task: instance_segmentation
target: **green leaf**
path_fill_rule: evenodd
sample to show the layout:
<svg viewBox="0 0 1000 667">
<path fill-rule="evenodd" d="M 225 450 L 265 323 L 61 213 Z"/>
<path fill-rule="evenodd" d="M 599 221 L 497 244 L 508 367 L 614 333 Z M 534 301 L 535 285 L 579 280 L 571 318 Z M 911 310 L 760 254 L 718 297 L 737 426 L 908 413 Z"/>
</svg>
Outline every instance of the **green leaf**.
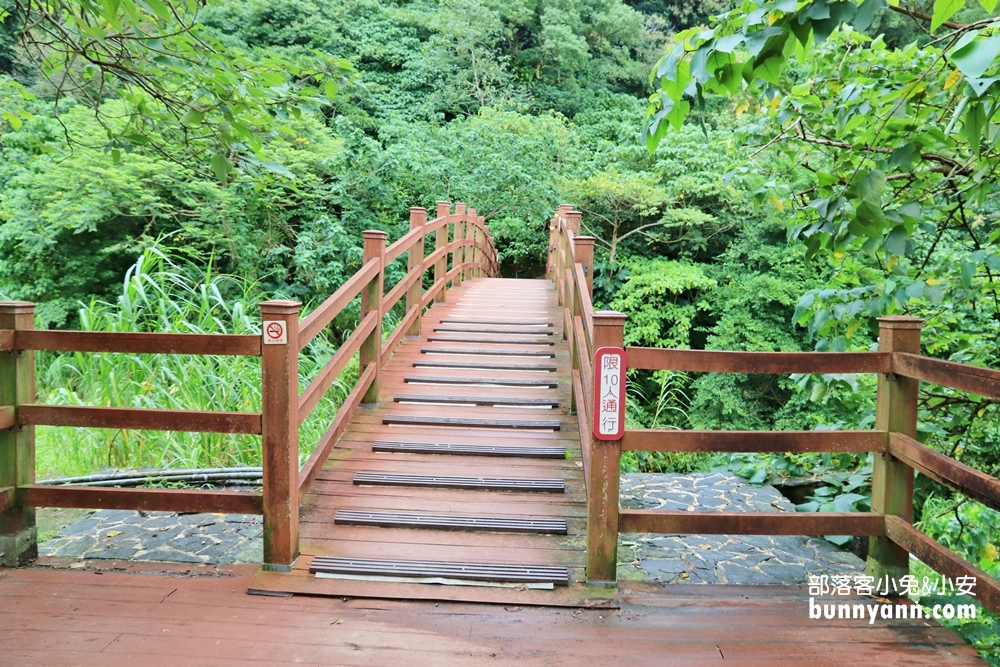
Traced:
<svg viewBox="0 0 1000 667">
<path fill-rule="evenodd" d="M 998 0 L 980 0 L 980 3 L 983 7 L 988 13 L 992 13 L 997 6 Z"/>
<path fill-rule="evenodd" d="M 887 237 L 884 246 L 887 251 L 894 255 L 902 256 L 905 255 L 906 245 L 909 235 L 905 227 L 900 225 L 893 228 Z"/>
<path fill-rule="evenodd" d="M 140 3 L 145 5 L 151 11 L 164 21 L 172 21 L 173 17 L 170 10 L 167 5 L 160 0 L 140 0 Z"/>
<path fill-rule="evenodd" d="M 979 35 L 967 43 L 961 46 L 949 54 L 949 60 L 969 79 L 979 79 L 994 62 L 1000 52 L 1000 35 L 994 35 L 990 37 L 986 37 Z"/>
<path fill-rule="evenodd" d="M 890 156 L 889 161 L 890 165 L 898 166 L 904 169 L 911 169 L 914 159 L 920 155 L 920 148 L 918 144 L 914 142 L 909 142 L 896 148 Z"/>
<path fill-rule="evenodd" d="M 963 7 L 965 0 L 935 0 L 933 8 L 931 27 L 931 31 L 935 30 L 947 21 Z"/>
<path fill-rule="evenodd" d="M 228 177 L 232 170 L 233 166 L 228 157 L 221 152 L 212 156 L 210 163 L 218 181 L 224 186 L 228 183 Z"/>
<path fill-rule="evenodd" d="M 180 123 L 186 127 L 192 127 L 200 125 L 204 119 L 204 113 L 192 109 L 185 113 L 180 119 Z"/>
<path fill-rule="evenodd" d="M 975 264 L 971 262 L 961 262 L 961 278 L 962 286 L 967 289 L 971 287 L 974 278 L 976 274 L 977 268 Z"/>
<path fill-rule="evenodd" d="M 766 481 L 768 475 L 766 469 L 758 469 L 755 473 L 748 481 L 752 484 L 759 485 Z"/>
<path fill-rule="evenodd" d="M 282 165 L 272 162 L 262 161 L 259 165 L 270 171 L 292 179 L 296 178 L 294 174 Z"/>
<path fill-rule="evenodd" d="M 882 193 L 887 180 L 884 172 L 876 169 L 869 172 L 860 179 L 855 187 L 855 191 L 858 197 L 863 200 L 876 206 L 881 207 Z"/>
<path fill-rule="evenodd" d="M 860 32 L 865 33 L 871 25 L 877 13 L 884 9 L 888 6 L 886 0 L 865 0 L 859 7 L 853 21 L 853 28 Z"/>
<path fill-rule="evenodd" d="M 987 121 L 987 114 L 982 104 L 978 102 L 969 105 L 965 115 L 964 126 L 964 131 L 965 137 L 968 142 L 977 156 L 980 154 L 982 133 Z"/>
<path fill-rule="evenodd" d="M 339 86 L 335 79 L 329 78 L 324 82 L 324 91 L 327 99 L 332 100 L 336 95 L 339 90 Z"/>
<path fill-rule="evenodd" d="M 744 36 L 739 33 L 726 36 L 718 39 L 715 45 L 715 50 L 722 53 L 732 53 L 732 51 L 744 41 Z"/>
</svg>

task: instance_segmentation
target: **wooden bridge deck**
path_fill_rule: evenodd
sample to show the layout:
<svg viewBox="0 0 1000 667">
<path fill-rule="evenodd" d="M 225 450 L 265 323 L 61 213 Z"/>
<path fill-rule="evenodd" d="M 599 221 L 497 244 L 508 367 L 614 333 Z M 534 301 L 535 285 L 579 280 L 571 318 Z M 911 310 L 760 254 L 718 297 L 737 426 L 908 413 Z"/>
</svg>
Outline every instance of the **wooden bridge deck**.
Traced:
<svg viewBox="0 0 1000 667">
<path fill-rule="evenodd" d="M 302 503 L 300 535 L 302 555 L 292 573 L 260 572 L 250 588 L 257 592 L 288 592 L 321 595 L 565 605 L 616 605 L 614 591 L 584 587 L 586 505 L 577 419 L 569 413 L 571 364 L 566 343 L 562 341 L 560 310 L 549 281 L 477 278 L 447 292 L 447 303 L 434 305 L 423 317 L 421 337 L 406 340 L 382 369 L 381 404 L 358 410 Z M 316 557 L 556 567 L 565 568 L 571 585 L 548 590 L 435 585 L 366 580 L 317 578 L 308 572 Z M 395 524 L 436 519 L 438 523 L 472 519 L 565 521 L 567 534 L 535 534 L 447 529 L 335 524 L 338 512 L 397 514 Z M 374 451 L 382 443 L 405 443 L 380 447 L 412 449 L 419 444 L 501 447 L 520 456 Z M 565 448 L 566 456 L 530 458 L 530 448 Z M 505 484 L 520 484 L 518 490 L 487 490 L 481 486 Z M 369 484 L 354 483 L 360 473 Z M 399 478 L 401 474 L 435 479 Z M 431 577 L 442 569 L 430 566 Z M 438 488 L 441 484 L 467 488 Z"/>
</svg>

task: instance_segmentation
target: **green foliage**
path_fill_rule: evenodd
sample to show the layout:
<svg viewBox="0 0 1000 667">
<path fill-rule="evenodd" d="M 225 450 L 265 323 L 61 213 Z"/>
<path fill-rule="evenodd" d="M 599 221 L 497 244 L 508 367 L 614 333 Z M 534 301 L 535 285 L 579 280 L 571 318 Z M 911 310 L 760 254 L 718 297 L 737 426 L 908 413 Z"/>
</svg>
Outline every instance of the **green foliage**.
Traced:
<svg viewBox="0 0 1000 667">
<path fill-rule="evenodd" d="M 51 404 L 249 412 L 260 412 L 260 362 L 258 358 L 110 353 L 42 353 L 38 362 L 38 390 L 40 402 Z M 161 248 L 148 247 L 126 274 L 116 303 L 92 301 L 79 311 L 83 330 L 259 334 L 259 321 L 250 315 L 260 297 L 254 285 L 234 277 L 214 274 L 211 266 L 198 277 L 191 279 L 192 267 L 175 264 Z M 224 434 L 72 428 L 40 427 L 37 434 L 37 465 L 40 478 L 82 474 L 104 467 L 199 467 L 261 465 L 260 437 Z M 307 457 L 348 392 L 358 371 L 354 362 L 300 427 L 300 458 Z M 299 356 L 300 383 L 307 383 L 320 369 L 335 349 L 321 337 Z"/>
</svg>

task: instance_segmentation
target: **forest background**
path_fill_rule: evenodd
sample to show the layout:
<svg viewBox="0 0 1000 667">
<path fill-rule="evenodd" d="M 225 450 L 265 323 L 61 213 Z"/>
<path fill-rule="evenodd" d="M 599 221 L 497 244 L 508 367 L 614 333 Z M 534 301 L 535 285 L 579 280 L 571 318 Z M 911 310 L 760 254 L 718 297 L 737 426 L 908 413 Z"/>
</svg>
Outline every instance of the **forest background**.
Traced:
<svg viewBox="0 0 1000 667">
<path fill-rule="evenodd" d="M 255 332 L 256 301 L 288 297 L 313 307 L 361 266 L 361 231 L 382 228 L 394 239 L 406 232 L 408 207 L 458 199 L 478 208 L 497 239 L 504 276 L 541 277 L 546 260 L 548 220 L 558 203 L 570 202 L 583 212 L 584 230 L 597 238 L 594 304 L 627 313 L 627 344 L 698 349 L 778 351 L 875 349 L 879 315 L 923 316 L 926 355 L 1000 368 L 1000 204 L 995 193 L 1000 75 L 996 1 L 968 2 L 645 0 L 219 0 L 196 2 L 85 0 L 67 4 L 6 0 L 0 37 L 0 296 L 37 302 L 39 328 Z M 627 415 L 633 426 L 696 429 L 818 429 L 870 427 L 874 419 L 874 377 L 657 373 L 633 375 Z M 259 400 L 259 367 L 217 362 L 156 364 L 143 355 L 39 355 L 39 392 L 51 403 L 254 410 Z M 115 466 L 189 467 L 259 463 L 259 442 L 228 436 L 79 431 L 72 437 L 39 428 L 39 473 L 51 477 Z M 871 459 L 854 455 L 671 455 L 638 453 L 624 458 L 625 471 L 690 472 L 723 467 L 758 484 L 800 478 L 813 483 L 800 511 L 868 510 Z M 1000 471 L 1000 403 L 927 385 L 920 394 L 919 439 L 992 475 Z M 915 519 L 924 530 L 992 574 L 999 575 L 1000 514 L 919 476 Z M 317 371 L 358 317 L 354 308 L 304 353 L 302 379 Z M 1000 624 L 989 615 L 962 630 L 994 664 L 1000 664 Z M 335 390 L 303 427 L 302 443 L 315 442 L 343 395 Z"/>
</svg>

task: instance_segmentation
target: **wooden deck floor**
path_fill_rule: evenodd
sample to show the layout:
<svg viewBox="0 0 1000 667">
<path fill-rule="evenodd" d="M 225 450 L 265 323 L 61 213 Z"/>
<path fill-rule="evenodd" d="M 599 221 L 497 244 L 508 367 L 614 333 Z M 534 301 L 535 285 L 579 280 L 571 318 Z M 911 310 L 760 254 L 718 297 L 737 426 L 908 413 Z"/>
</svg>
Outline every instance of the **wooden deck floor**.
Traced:
<svg viewBox="0 0 1000 667">
<path fill-rule="evenodd" d="M 253 591 L 422 599 L 565 605 L 614 604 L 615 592 L 583 587 L 585 555 L 585 493 L 576 417 L 569 414 L 571 365 L 568 348 L 562 339 L 560 311 L 550 282 L 535 280 L 477 279 L 447 293 L 447 303 L 434 305 L 423 317 L 421 338 L 406 339 L 383 369 L 380 405 L 358 410 L 304 501 L 301 514 L 301 556 L 293 573 L 260 572 L 252 584 Z M 549 591 L 430 585 L 314 578 L 307 570 L 317 556 L 566 567 L 572 585 Z M 526 519 L 565 519 L 568 534 L 550 535 L 339 525 L 333 523 L 337 510 L 348 510 Z M 565 492 L 511 491 L 359 485 L 352 482 L 358 472 L 476 478 L 550 479 L 562 481 Z M 372 449 L 376 441 L 529 447 L 565 447 L 569 456 L 560 459 L 377 452 Z M 559 428 L 504 428 L 460 425 L 466 420 L 554 421 Z M 412 402 L 413 395 L 450 401 L 474 396 L 481 405 Z M 506 401 L 557 401 L 557 407 L 496 407 Z M 430 425 L 384 423 L 400 416 L 449 422 Z M 497 380 L 535 384 L 547 380 L 555 387 L 495 386 Z M 426 377 L 447 378 L 444 382 L 412 381 Z M 441 363 L 473 367 L 448 367 Z"/>
<path fill-rule="evenodd" d="M 580 609 L 294 596 L 287 598 L 248 596 L 249 568 L 230 568 L 231 577 L 191 576 L 209 571 L 203 566 L 175 566 L 175 576 L 32 568 L 0 571 L 0 664 L 9 667 L 44 665 L 183 665 L 192 667 L 226 665 L 405 665 L 409 667 L 463 665 L 568 665 L 697 667 L 704 665 L 846 667 L 864 664 L 948 667 L 986 664 L 953 633 L 928 621 L 818 621 L 807 618 L 808 593 L 798 587 L 666 586 L 623 583 L 620 610 Z M 128 567 L 156 568 L 155 564 L 124 564 Z M 113 571 L 122 564 L 98 564 Z"/>
</svg>

